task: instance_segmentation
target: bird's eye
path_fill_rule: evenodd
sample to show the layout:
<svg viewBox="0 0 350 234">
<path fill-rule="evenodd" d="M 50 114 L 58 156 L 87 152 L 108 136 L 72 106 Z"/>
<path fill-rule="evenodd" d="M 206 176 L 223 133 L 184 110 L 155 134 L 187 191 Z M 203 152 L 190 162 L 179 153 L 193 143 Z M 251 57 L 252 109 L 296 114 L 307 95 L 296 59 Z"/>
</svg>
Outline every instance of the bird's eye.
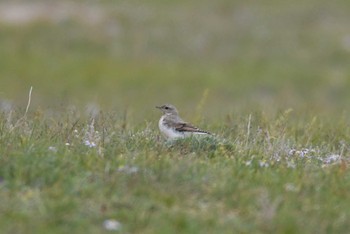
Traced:
<svg viewBox="0 0 350 234">
<path fill-rule="evenodd" d="M 165 107 L 166 110 L 171 109 L 169 107 Z"/>
</svg>

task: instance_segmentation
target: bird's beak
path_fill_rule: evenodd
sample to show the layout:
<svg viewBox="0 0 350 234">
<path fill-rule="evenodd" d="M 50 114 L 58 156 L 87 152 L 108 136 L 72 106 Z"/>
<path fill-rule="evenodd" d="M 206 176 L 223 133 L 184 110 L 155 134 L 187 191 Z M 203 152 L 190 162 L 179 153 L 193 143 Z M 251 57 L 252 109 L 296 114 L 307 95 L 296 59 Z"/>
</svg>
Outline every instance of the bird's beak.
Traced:
<svg viewBox="0 0 350 234">
<path fill-rule="evenodd" d="M 156 108 L 161 109 L 161 106 L 156 106 Z"/>
</svg>

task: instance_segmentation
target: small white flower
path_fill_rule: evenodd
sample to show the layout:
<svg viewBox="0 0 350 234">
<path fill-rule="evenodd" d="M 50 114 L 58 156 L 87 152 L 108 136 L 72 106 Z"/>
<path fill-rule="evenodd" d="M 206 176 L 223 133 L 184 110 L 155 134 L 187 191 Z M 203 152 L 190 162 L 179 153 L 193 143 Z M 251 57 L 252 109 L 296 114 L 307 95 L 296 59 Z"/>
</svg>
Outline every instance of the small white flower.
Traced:
<svg viewBox="0 0 350 234">
<path fill-rule="evenodd" d="M 248 160 L 250 161 L 246 161 L 245 164 L 246 166 L 250 166 L 252 164 L 252 160 Z"/>
<path fill-rule="evenodd" d="M 315 151 L 317 150 L 305 148 L 304 149 L 298 150 L 294 149 L 290 149 L 288 153 L 289 156 L 298 156 L 302 158 L 308 158 L 312 157 L 312 154 L 317 152 Z M 310 155 L 311 153 L 311 157 Z"/>
<path fill-rule="evenodd" d="M 68 143 L 65 143 L 66 146 L 70 146 L 70 143 L 66 142 Z"/>
<path fill-rule="evenodd" d="M 270 165 L 265 161 L 260 160 L 259 162 L 259 166 L 262 167 L 267 167 Z"/>
<path fill-rule="evenodd" d="M 96 143 L 92 141 L 86 140 L 85 140 L 84 144 L 89 147 L 92 148 L 96 147 Z"/>
<path fill-rule="evenodd" d="M 49 145 L 48 150 L 56 153 L 57 152 L 57 148 L 53 146 L 50 146 Z"/>
<path fill-rule="evenodd" d="M 139 168 L 135 166 L 131 166 L 125 165 L 126 166 L 122 166 L 118 168 L 118 172 L 123 172 L 127 174 L 134 174 L 138 172 L 139 170 Z"/>
<path fill-rule="evenodd" d="M 294 155 L 297 151 L 294 149 L 290 149 L 288 153 L 289 157 L 290 156 Z"/>
<path fill-rule="evenodd" d="M 103 226 L 106 230 L 113 231 L 119 231 L 122 227 L 121 223 L 116 220 L 112 219 L 108 219 L 103 222 Z"/>
<path fill-rule="evenodd" d="M 338 162 L 341 160 L 341 155 L 333 154 L 331 155 L 330 155 L 327 157 L 323 159 L 323 163 L 326 164 L 330 164 Z"/>
<path fill-rule="evenodd" d="M 92 119 L 91 123 L 86 127 L 85 132 L 83 139 L 83 144 L 91 148 L 96 147 L 99 143 L 101 139 L 100 135 L 98 131 L 95 131 L 95 121 L 96 120 Z"/>
</svg>

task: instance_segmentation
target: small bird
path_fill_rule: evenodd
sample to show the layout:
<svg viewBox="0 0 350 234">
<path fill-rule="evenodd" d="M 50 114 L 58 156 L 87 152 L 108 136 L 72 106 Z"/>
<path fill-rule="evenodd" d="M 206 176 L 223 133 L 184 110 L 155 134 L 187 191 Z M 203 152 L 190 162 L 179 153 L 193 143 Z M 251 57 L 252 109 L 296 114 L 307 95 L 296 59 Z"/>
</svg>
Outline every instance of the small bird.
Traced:
<svg viewBox="0 0 350 234">
<path fill-rule="evenodd" d="M 165 104 L 161 106 L 155 106 L 163 112 L 163 116 L 160 118 L 158 126 L 163 135 L 164 135 L 169 139 L 185 138 L 194 135 L 211 135 L 211 133 L 202 130 L 186 122 L 181 119 L 175 106 L 174 106 L 170 104 Z"/>
</svg>

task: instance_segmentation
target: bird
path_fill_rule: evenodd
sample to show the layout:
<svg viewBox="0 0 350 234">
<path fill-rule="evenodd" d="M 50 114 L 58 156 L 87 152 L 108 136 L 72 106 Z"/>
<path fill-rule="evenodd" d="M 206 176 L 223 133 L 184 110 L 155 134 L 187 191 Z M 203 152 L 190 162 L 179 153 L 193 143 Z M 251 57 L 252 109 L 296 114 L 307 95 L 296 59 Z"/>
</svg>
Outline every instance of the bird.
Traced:
<svg viewBox="0 0 350 234">
<path fill-rule="evenodd" d="M 161 132 L 167 139 L 172 140 L 176 139 L 189 137 L 195 135 L 212 135 L 210 132 L 202 130 L 186 122 L 179 116 L 179 112 L 177 111 L 176 107 L 170 104 L 165 104 L 160 106 L 156 106 L 156 108 L 160 109 L 163 113 L 163 114 L 160 119 L 158 125 Z"/>
</svg>

